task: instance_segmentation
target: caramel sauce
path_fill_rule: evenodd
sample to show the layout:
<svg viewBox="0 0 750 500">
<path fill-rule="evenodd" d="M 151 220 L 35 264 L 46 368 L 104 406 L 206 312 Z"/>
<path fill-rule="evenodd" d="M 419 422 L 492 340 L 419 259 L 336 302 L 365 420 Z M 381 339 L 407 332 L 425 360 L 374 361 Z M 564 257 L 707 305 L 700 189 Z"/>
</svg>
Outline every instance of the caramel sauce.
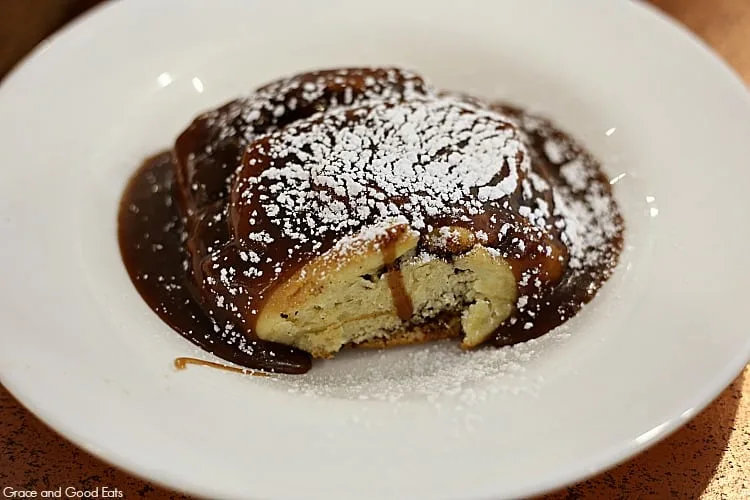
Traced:
<svg viewBox="0 0 750 500">
<path fill-rule="evenodd" d="M 211 114 L 209 119 L 198 119 L 178 138 L 174 152 L 165 152 L 147 160 L 131 178 L 122 197 L 118 219 L 118 235 L 122 257 L 133 284 L 150 308 L 186 339 L 221 358 L 249 369 L 285 373 L 304 373 L 311 368 L 311 357 L 299 349 L 258 339 L 253 332 L 258 313 L 277 285 L 285 282 L 312 259 L 330 249 L 345 234 L 332 232 L 318 238 L 318 246 L 288 240 L 269 219 L 249 217 L 255 207 L 240 202 L 227 188 L 235 165 L 261 165 L 268 135 L 254 142 L 257 146 L 248 150 L 245 132 L 248 126 L 242 114 L 235 111 L 239 101 L 233 101 Z M 553 228 L 548 235 L 530 237 L 523 218 L 518 216 L 520 193 L 508 195 L 509 206 L 503 210 L 489 209 L 479 214 L 437 215 L 424 218 L 429 227 L 460 227 L 475 235 L 483 232 L 487 239 L 481 243 L 505 255 L 519 284 L 519 296 L 528 295 L 528 306 L 534 310 L 533 321 L 505 322 L 486 343 L 497 346 L 513 344 L 541 336 L 575 314 L 611 274 L 612 261 L 595 261 L 574 272 L 568 265 L 568 250 L 561 240 L 561 231 Z M 527 130 L 533 165 L 552 185 L 563 183 L 559 165 L 551 163 L 542 151 L 549 134 L 580 154 L 587 154 L 570 138 L 549 124 L 538 130 Z M 383 261 L 395 309 L 402 320 L 409 320 L 415 311 L 391 247 L 383 245 Z M 363 85 L 362 74 L 342 86 L 337 84 L 308 108 L 303 107 L 279 116 L 261 114 L 254 131 L 270 126 L 273 120 L 280 126 L 325 108 L 330 98 L 343 99 L 347 85 Z M 254 264 L 261 277 L 242 278 L 239 273 L 248 268 L 247 253 L 255 250 L 265 259 Z M 191 358 L 177 358 L 174 365 L 181 370 L 187 364 L 201 364 L 236 371 L 243 370 Z M 622 247 L 621 232 L 606 245 L 614 260 Z M 229 270 L 237 274 L 230 286 L 219 282 L 219 270 Z M 272 244 L 242 237 L 256 231 L 266 231 Z M 217 308 L 211 301 L 218 297 L 230 298 L 235 309 Z M 607 178 L 600 172 L 592 180 L 606 192 L 610 189 Z M 524 240 L 528 250 L 519 255 L 509 242 Z M 499 105 L 495 106 L 511 116 L 522 116 L 521 110 Z M 423 233 L 418 250 L 432 250 Z M 534 280 L 522 280 L 525 271 L 536 269 Z M 388 201 L 400 206 L 404 200 L 394 197 Z M 505 226 L 511 226 L 511 232 L 499 238 Z M 543 196 L 552 205 L 551 190 Z M 202 152 L 199 159 L 191 157 L 193 151 Z M 450 259 L 455 252 L 447 251 L 443 257 Z M 234 333 L 225 331 L 223 324 L 232 327 Z M 224 119 L 223 128 L 212 125 Z"/>
<path fill-rule="evenodd" d="M 387 245 L 383 253 L 383 260 L 387 264 L 388 270 L 386 275 L 387 281 L 395 308 L 400 319 L 405 321 L 411 318 L 413 314 L 413 304 L 405 286 L 402 273 L 398 267 L 394 266 L 394 262 L 396 259 L 394 252 L 394 246 Z"/>
<path fill-rule="evenodd" d="M 271 375 L 265 372 L 255 371 L 245 368 L 240 368 L 201 359 L 188 357 L 179 357 L 174 360 L 175 369 L 182 370 L 186 369 L 188 365 L 203 366 L 246 375 L 264 377 L 270 376 Z"/>
<path fill-rule="evenodd" d="M 288 346 L 257 340 L 252 355 L 226 342 L 214 330 L 214 325 L 201 302 L 197 299 L 189 268 L 182 267 L 187 255 L 182 238 L 186 229 L 174 202 L 174 166 L 171 153 L 165 152 L 148 159 L 129 181 L 121 201 L 118 219 L 118 235 L 122 257 L 132 282 L 149 307 L 174 330 L 194 344 L 221 358 L 249 369 L 285 373 L 306 373 L 313 362 L 308 354 Z M 608 275 L 602 268 L 586 270 L 599 278 L 593 280 L 580 273 L 575 275 L 556 269 L 549 270 L 550 275 L 563 274 L 557 285 L 544 298 L 547 304 L 530 329 L 524 329 L 520 323 L 504 325 L 488 343 L 497 346 L 509 345 L 538 337 L 574 315 L 584 303 L 591 299 L 595 291 Z M 411 300 L 405 290 L 400 272 L 393 268 L 386 274 L 396 310 L 403 320 L 413 314 Z M 522 270 L 531 266 L 530 262 L 509 259 L 514 274 L 520 279 Z M 478 220 L 476 224 L 452 220 L 443 223 L 472 228 L 487 221 Z M 384 255 L 384 262 L 393 262 L 393 256 Z M 486 224 L 490 231 L 492 224 Z"/>
</svg>

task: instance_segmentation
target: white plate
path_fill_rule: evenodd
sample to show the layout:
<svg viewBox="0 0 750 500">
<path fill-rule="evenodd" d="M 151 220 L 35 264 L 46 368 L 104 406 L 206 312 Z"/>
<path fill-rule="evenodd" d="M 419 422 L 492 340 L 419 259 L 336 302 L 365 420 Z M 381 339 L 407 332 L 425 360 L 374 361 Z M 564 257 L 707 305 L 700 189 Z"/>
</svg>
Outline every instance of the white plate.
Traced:
<svg viewBox="0 0 750 500">
<path fill-rule="evenodd" d="M 85 449 L 130 471 L 175 488 L 212 497 L 353 499 L 494 498 L 533 494 L 583 478 L 634 454 L 684 423 L 721 391 L 746 364 L 750 350 L 747 320 L 748 249 L 750 97 L 737 77 L 696 40 L 649 9 L 630 2 L 482 1 L 273 2 L 269 1 L 131 0 L 104 6 L 42 45 L 0 88 L 0 260 L 4 265 L 0 297 L 0 374 L 6 387 L 45 422 Z M 309 376 L 269 381 L 201 368 L 175 372 L 172 359 L 195 351 L 147 308 L 130 283 L 120 260 L 115 234 L 115 215 L 121 188 L 142 157 L 168 145 L 194 114 L 278 76 L 312 68 L 358 64 L 401 64 L 420 70 L 438 85 L 511 100 L 545 113 L 586 143 L 604 162 L 626 215 L 628 244 L 617 273 L 594 302 L 562 330 L 526 347 L 462 357 L 442 346 L 346 356 L 317 366 Z"/>
</svg>

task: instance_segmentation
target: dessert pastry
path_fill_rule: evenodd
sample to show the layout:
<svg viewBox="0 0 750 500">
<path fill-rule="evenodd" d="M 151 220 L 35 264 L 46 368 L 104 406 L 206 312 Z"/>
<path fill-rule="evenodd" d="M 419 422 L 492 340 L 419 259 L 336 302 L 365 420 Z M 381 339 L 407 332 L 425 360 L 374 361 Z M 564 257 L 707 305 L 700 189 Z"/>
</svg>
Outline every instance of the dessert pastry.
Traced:
<svg viewBox="0 0 750 500">
<path fill-rule="evenodd" d="M 172 153 L 161 157 L 163 172 L 174 227 L 162 232 L 183 233 L 177 246 L 185 260 L 184 273 L 176 269 L 172 282 L 181 281 L 215 329 L 198 344 L 211 349 L 210 343 L 233 345 L 248 359 L 231 359 L 249 367 L 294 372 L 305 370 L 304 353 L 325 359 L 347 346 L 384 347 L 456 336 L 467 349 L 485 345 L 503 346 L 539 336 L 575 314 L 611 274 L 621 248 L 622 222 L 608 182 L 594 158 L 547 121 L 510 107 L 433 89 L 418 75 L 393 68 L 372 69 L 356 68 L 306 73 L 269 84 L 252 94 L 199 116 L 177 139 Z M 123 207 L 120 238 L 126 265 L 135 230 L 123 237 L 123 227 L 136 216 Z M 144 296 L 144 282 L 130 264 L 131 275 Z"/>
</svg>

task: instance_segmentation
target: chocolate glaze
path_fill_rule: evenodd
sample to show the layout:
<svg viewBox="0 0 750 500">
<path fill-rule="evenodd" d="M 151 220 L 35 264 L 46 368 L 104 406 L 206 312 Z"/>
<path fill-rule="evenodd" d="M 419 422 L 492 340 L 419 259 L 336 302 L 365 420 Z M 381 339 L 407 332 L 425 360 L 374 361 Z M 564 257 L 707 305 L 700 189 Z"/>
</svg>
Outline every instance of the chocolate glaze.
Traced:
<svg viewBox="0 0 750 500">
<path fill-rule="evenodd" d="M 173 202 L 174 166 L 171 153 L 166 152 L 147 159 L 129 181 L 121 201 L 118 218 L 118 234 L 121 254 L 133 284 L 151 309 L 173 329 L 199 347 L 223 359 L 248 368 L 286 373 L 305 373 L 311 366 L 311 359 L 308 354 L 291 347 L 255 340 L 252 353 L 240 349 L 238 341 L 230 344 L 216 329 L 199 301 L 195 300 L 190 279 L 185 267 L 184 226 L 177 208 Z"/>
<path fill-rule="evenodd" d="M 227 360 L 248 368 L 287 373 L 304 373 L 312 364 L 309 355 L 291 347 L 258 340 L 252 333 L 255 318 L 272 288 L 286 280 L 315 256 L 327 251 L 345 233 L 332 231 L 317 239 L 319 246 L 294 249 L 268 220 L 258 215 L 256 223 L 248 226 L 249 214 L 258 207 L 230 196 L 236 165 L 244 165 L 236 175 L 250 177 L 269 165 L 265 155 L 285 124 L 314 123 L 317 118 L 304 118 L 340 102 L 352 104 L 371 95 L 373 80 L 378 94 L 386 93 L 398 103 L 406 93 L 426 93 L 424 83 L 418 77 L 389 70 L 348 70 L 310 73 L 294 79 L 275 82 L 260 90 L 268 94 L 262 104 L 237 100 L 198 118 L 177 140 L 174 153 L 164 153 L 147 160 L 130 181 L 120 204 L 119 237 L 122 255 L 132 281 L 149 306 L 174 329 L 195 344 Z M 596 250 L 602 256 L 571 269 L 558 215 L 551 217 L 546 232 L 529 230 L 527 221 L 518 215 L 522 199 L 519 191 L 509 196 L 509 207 L 486 206 L 482 212 L 430 216 L 427 221 L 430 227 L 457 226 L 488 235 L 483 245 L 496 249 L 509 261 L 519 283 L 519 294 L 529 298 L 487 343 L 501 347 L 538 337 L 573 316 L 591 298 L 610 275 L 622 245 L 622 221 L 615 208 L 613 221 L 619 229 Z M 566 184 L 560 173 L 562 161 L 552 162 L 544 152 L 545 143 L 551 139 L 561 146 L 563 160 L 581 158 L 595 174 L 588 180 L 608 196 L 610 187 L 594 158 L 550 123 L 535 116 L 531 121 L 518 109 L 496 103 L 493 107 L 512 119 L 525 136 L 534 171 L 541 174 L 553 187 Z M 388 280 L 399 316 L 407 320 L 414 311 L 393 257 L 384 255 Z M 250 279 L 239 274 L 248 267 L 247 254 L 255 250 L 265 258 L 254 266 L 263 273 Z M 466 248 L 430 248 L 429 239 L 423 237 L 419 248 L 451 258 Z M 271 233 L 272 242 L 252 241 L 246 236 L 259 228 Z M 535 191 L 534 195 L 554 206 L 551 190 Z M 305 98 L 305 85 L 314 82 L 323 90 Z M 498 237 L 505 223 L 511 223 L 513 234 Z M 388 200 L 398 205 L 406 201 L 393 196 Z M 509 242 L 526 242 L 520 249 Z M 226 280 L 227 268 L 236 274 Z"/>
<path fill-rule="evenodd" d="M 539 337 L 557 327 L 576 314 L 587 303 L 592 300 L 603 284 L 613 273 L 623 246 L 623 219 L 617 207 L 612 204 L 611 222 L 617 227 L 615 232 L 595 250 L 601 256 L 591 261 L 585 261 L 582 267 L 575 269 L 567 267 L 558 280 L 545 294 L 531 296 L 525 312 L 516 312 L 512 318 L 516 318 L 516 322 L 506 321 L 496 333 L 489 343 L 498 347 L 520 343 Z M 523 131 L 535 167 L 548 173 L 548 179 L 556 186 L 562 185 L 561 168 L 567 160 L 578 159 L 590 166 L 588 183 L 611 197 L 611 186 L 598 161 L 576 141 L 551 122 L 538 116 L 527 115 L 521 108 L 498 102 L 489 106 L 514 119 Z M 553 163 L 544 152 L 547 140 L 552 140 L 561 146 L 563 162 Z M 527 320 L 531 320 L 532 326 L 526 328 Z M 529 311 L 535 315 L 529 318 Z M 584 194 L 578 194 L 582 199 Z"/>
</svg>

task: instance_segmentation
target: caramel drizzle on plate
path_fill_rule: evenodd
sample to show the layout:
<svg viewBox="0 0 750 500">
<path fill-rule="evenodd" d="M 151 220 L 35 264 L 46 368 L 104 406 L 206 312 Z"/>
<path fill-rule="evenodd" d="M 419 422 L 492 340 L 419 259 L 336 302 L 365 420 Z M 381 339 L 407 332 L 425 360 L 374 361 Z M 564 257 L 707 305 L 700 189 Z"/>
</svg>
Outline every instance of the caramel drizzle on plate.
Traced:
<svg viewBox="0 0 750 500">
<path fill-rule="evenodd" d="M 245 375 L 261 377 L 268 377 L 271 375 L 264 372 L 256 371 L 245 368 L 236 367 L 201 359 L 189 357 L 179 357 L 174 360 L 175 369 L 182 370 L 186 369 L 188 365 L 204 366 Z"/>
</svg>

